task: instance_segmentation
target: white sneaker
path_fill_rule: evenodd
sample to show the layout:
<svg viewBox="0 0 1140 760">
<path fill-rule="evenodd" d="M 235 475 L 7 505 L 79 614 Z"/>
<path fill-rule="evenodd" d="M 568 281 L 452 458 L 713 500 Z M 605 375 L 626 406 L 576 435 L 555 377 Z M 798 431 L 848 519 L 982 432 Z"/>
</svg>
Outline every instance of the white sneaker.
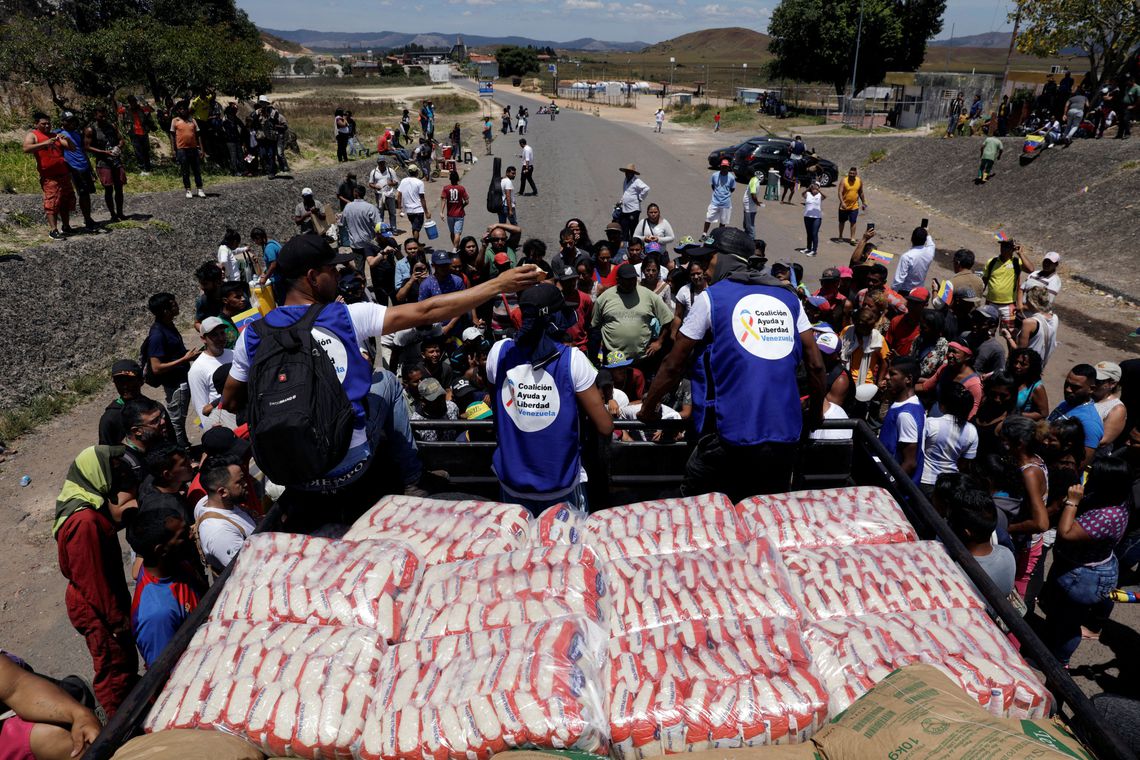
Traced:
<svg viewBox="0 0 1140 760">
<path fill-rule="evenodd" d="M 202 188 L 199 188 L 197 192 L 198 197 L 201 198 L 207 198 L 206 194 Z"/>
<path fill-rule="evenodd" d="M 143 171 L 139 171 L 139 176 L 144 176 L 142 177 L 151 176 L 150 172 Z"/>
<path fill-rule="evenodd" d="M 186 190 L 186 198 L 193 198 L 193 194 L 192 191 L 188 190 Z"/>
</svg>

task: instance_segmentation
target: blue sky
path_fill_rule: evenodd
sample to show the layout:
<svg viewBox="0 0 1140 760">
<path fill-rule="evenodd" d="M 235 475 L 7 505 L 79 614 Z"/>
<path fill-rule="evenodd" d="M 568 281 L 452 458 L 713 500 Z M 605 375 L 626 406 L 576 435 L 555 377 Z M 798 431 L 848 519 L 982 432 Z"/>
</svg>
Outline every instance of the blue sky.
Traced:
<svg viewBox="0 0 1140 760">
<path fill-rule="evenodd" d="M 362 3 L 357 0 L 237 0 L 255 22 L 261 26 L 279 29 L 305 28 L 326 31 L 379 31 L 465 33 L 485 35 L 515 35 L 562 41 L 584 37 L 618 41 L 642 40 L 651 43 L 700 29 L 721 26 L 745 26 L 766 32 L 769 15 L 779 0 L 368 0 Z M 955 37 L 1010 28 L 1005 17 L 1012 3 L 1005 0 L 948 0 L 941 38 L 948 38 L 953 24 Z"/>
</svg>

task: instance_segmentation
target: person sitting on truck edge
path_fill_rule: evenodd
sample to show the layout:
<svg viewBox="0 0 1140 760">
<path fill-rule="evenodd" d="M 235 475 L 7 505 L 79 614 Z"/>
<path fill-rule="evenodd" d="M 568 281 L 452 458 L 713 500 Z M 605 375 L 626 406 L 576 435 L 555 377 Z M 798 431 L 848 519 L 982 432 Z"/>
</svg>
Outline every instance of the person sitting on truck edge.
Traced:
<svg viewBox="0 0 1140 760">
<path fill-rule="evenodd" d="M 236 458 L 220 457 L 209 460 L 200 474 L 200 482 L 207 495 L 198 502 L 194 510 L 195 524 L 200 551 L 210 569 L 216 574 L 220 574 L 239 552 L 245 541 L 255 530 L 258 521 L 240 506 L 246 497 L 247 482 L 245 474 Z"/>
<path fill-rule="evenodd" d="M 503 339 L 492 346 L 486 364 L 487 377 L 493 385 L 493 416 L 498 444 L 493 459 L 493 469 L 501 481 L 502 500 L 523 505 L 537 515 L 546 507 L 563 501 L 578 509 L 586 510 L 585 474 L 581 464 L 578 424 L 580 407 L 602 436 L 610 436 L 614 427 L 596 384 L 597 372 L 582 351 L 555 341 L 551 333 L 552 319 L 561 309 L 565 300 L 557 286 L 545 283 L 522 292 L 518 299 L 523 321 L 514 339 Z"/>
<path fill-rule="evenodd" d="M 281 500 L 290 531 L 308 519 L 322 523 L 340 520 L 350 522 L 373 504 L 383 493 L 398 493 L 419 480 L 420 467 L 413 444 L 399 382 L 390 371 L 373 371 L 358 349 L 362 341 L 417 326 L 426 326 L 461 316 L 503 292 L 516 292 L 538 282 L 543 272 L 532 265 L 522 265 L 465 290 L 439 295 L 423 301 L 388 307 L 372 303 L 338 304 L 336 265 L 349 263 L 352 254 L 337 254 L 321 236 L 301 235 L 285 243 L 278 257 L 281 304 L 263 318 L 271 327 L 297 323 L 314 303 L 326 304 L 313 329 L 326 344 L 324 348 L 342 359 L 338 375 L 355 413 L 351 444 L 344 459 L 324 476 L 308 483 L 289 484 Z M 236 412 L 244 403 L 259 340 L 254 330 L 246 329 L 235 347 L 233 364 L 223 394 L 222 407 Z"/>
<path fill-rule="evenodd" d="M 131 612 L 131 627 L 135 642 L 148 668 L 152 666 L 183 622 L 196 607 L 206 590 L 197 574 L 185 559 L 184 545 L 190 540 L 190 529 L 183 512 L 181 500 L 175 494 L 158 494 L 148 499 L 146 510 L 142 510 L 126 531 L 128 543 L 143 562 L 136 580 Z"/>
<path fill-rule="evenodd" d="M 663 397 L 678 385 L 695 354 L 704 371 L 692 373 L 693 420 L 700 437 L 689 462 L 681 491 L 685 496 L 721 490 L 735 501 L 754 495 L 788 490 L 805 417 L 795 372 L 802 360 L 807 372 L 806 419 L 813 428 L 821 422 L 826 381 L 823 362 L 811 326 L 795 292 L 782 282 L 748 266 L 755 249 L 752 239 L 740 229 L 725 227 L 712 235 L 709 286 L 696 297 L 677 335 L 676 343 L 645 396 L 638 418 L 647 423 L 658 420 Z M 716 388 L 716 401 L 709 399 L 709 387 Z"/>
<path fill-rule="evenodd" d="M 96 714 L 52 682 L 23 668 L 7 655 L 0 653 L 0 703 L 10 716 L 3 720 L 3 729 L 0 733 L 0 756 L 8 760 L 70 760 L 75 757 L 81 757 L 102 730 Z"/>
</svg>

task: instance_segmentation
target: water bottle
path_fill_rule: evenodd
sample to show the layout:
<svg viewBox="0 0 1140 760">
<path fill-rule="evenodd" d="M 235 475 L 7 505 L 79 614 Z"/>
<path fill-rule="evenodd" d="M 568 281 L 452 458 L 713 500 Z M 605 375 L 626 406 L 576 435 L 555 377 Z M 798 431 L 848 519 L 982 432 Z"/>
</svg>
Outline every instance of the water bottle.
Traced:
<svg viewBox="0 0 1140 760">
<path fill-rule="evenodd" d="M 20 483 L 21 487 L 26 487 L 30 485 L 31 479 L 29 475 L 25 475 L 20 478 Z"/>
</svg>

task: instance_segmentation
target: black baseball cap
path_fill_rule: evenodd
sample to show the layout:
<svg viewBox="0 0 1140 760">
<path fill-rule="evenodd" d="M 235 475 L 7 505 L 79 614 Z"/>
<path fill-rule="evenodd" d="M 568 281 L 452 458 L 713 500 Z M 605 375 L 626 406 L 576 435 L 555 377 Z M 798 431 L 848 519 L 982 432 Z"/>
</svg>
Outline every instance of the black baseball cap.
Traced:
<svg viewBox="0 0 1140 760">
<path fill-rule="evenodd" d="M 276 271 L 282 277 L 288 279 L 300 277 L 311 269 L 319 269 L 329 265 L 346 264 L 355 260 L 351 253 L 339 253 L 329 245 L 327 238 L 321 235 L 309 233 L 295 236 L 285 243 L 278 254 Z"/>
<path fill-rule="evenodd" d="M 619 279 L 635 279 L 639 276 L 634 265 L 629 263 L 619 265 L 617 275 Z"/>
<path fill-rule="evenodd" d="M 249 441 L 238 437 L 228 428 L 218 426 L 212 428 L 203 434 L 201 440 L 202 449 L 209 456 L 223 456 L 244 457 L 249 451 L 251 445 Z"/>
<path fill-rule="evenodd" d="M 537 316 L 547 316 L 563 305 L 564 298 L 561 290 L 549 283 L 540 283 L 521 292 L 518 297 L 519 308 L 525 314 L 533 314 Z"/>
<path fill-rule="evenodd" d="M 714 242 L 713 246 L 715 250 L 745 260 L 755 255 L 755 244 L 751 236 L 741 229 L 733 227 L 722 227 L 713 230 L 710 236 Z M 693 253 L 689 252 L 691 258 Z"/>
<path fill-rule="evenodd" d="M 578 274 L 575 268 L 567 266 L 559 268 L 556 274 L 556 279 L 559 281 L 578 280 Z"/>
<path fill-rule="evenodd" d="M 129 359 L 120 359 L 113 363 L 111 370 L 112 377 L 127 376 L 142 377 L 143 373 L 143 369 L 136 361 Z"/>
</svg>

